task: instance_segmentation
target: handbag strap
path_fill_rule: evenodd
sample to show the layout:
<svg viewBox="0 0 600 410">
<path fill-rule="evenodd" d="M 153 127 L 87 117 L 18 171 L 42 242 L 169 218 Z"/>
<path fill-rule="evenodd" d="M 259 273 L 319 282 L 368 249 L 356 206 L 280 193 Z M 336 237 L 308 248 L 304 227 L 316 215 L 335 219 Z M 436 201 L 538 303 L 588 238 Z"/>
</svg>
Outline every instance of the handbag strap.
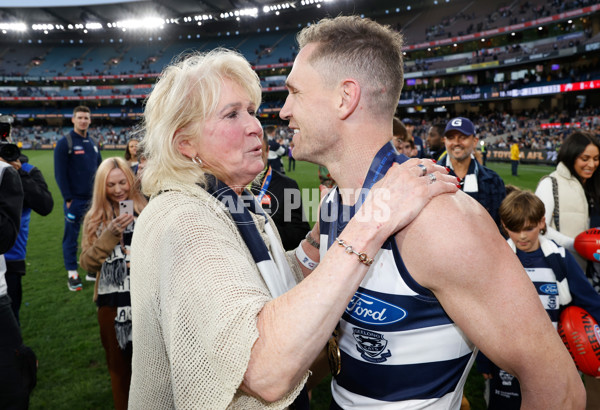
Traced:
<svg viewBox="0 0 600 410">
<path fill-rule="evenodd" d="M 552 176 L 548 176 L 551 180 L 552 184 L 552 188 L 554 200 L 554 204 L 553 215 L 552 215 L 556 231 L 560 231 L 559 218 L 559 207 L 558 192 L 557 179 Z"/>
</svg>

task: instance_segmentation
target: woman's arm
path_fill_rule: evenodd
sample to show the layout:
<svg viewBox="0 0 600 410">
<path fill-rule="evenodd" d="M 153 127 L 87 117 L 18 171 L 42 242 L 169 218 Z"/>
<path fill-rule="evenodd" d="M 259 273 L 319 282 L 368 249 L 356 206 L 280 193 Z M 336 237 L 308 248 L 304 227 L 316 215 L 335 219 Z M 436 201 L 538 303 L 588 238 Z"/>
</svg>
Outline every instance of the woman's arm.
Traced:
<svg viewBox="0 0 600 410">
<path fill-rule="evenodd" d="M 87 271 L 94 272 L 98 272 L 106 259 L 108 257 L 120 240 L 120 235 L 117 236 L 107 229 L 103 231 L 101 235 L 90 245 L 82 248 L 79 261 L 81 267 Z M 84 233 L 85 231 L 85 225 L 84 227 Z"/>
<path fill-rule="evenodd" d="M 89 244 L 84 236 L 82 243 L 82 249 L 79 262 L 82 268 L 88 271 L 94 272 L 98 272 L 100 268 L 108 256 L 119 242 L 123 232 L 129 223 L 133 221 L 133 215 L 126 214 L 122 214 L 110 222 L 107 227 L 93 243 Z M 85 235 L 91 227 L 88 226 L 90 219 L 86 216 L 84 223 L 83 235 Z"/>
<path fill-rule="evenodd" d="M 352 297 L 368 270 L 368 266 L 360 262 L 357 255 L 346 252 L 345 248 L 334 244 L 321 260 L 317 268 L 298 285 L 288 292 L 266 304 L 258 315 L 257 325 L 260 336 L 254 345 L 241 389 L 267 401 L 278 400 L 299 383 L 329 338 Z M 394 165 L 380 182 L 374 186 L 356 215 L 347 225 L 340 237 L 357 251 L 366 253 L 370 258 L 374 258 L 384 241 L 412 221 L 433 196 L 446 192 L 456 192 L 456 178 L 441 174 L 437 175 L 438 182 L 431 184 L 428 178 L 413 178 L 422 172 L 418 167 L 410 167 L 419 161 L 404 166 Z M 311 246 L 302 241 L 301 245 L 309 252 Z"/>
</svg>

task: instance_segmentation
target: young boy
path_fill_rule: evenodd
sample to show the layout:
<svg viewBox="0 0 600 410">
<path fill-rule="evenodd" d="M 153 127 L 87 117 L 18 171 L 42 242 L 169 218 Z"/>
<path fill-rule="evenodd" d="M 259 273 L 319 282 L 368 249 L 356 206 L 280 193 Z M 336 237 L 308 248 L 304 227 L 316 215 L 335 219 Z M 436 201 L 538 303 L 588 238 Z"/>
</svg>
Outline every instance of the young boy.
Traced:
<svg viewBox="0 0 600 410">
<path fill-rule="evenodd" d="M 502 201 L 499 211 L 502 227 L 509 236 L 508 243 L 516 254 L 536 288 L 542 303 L 555 327 L 556 327 L 561 312 L 567 304 L 578 306 L 588 311 L 600 324 L 600 295 L 596 293 L 572 255 L 563 248 L 543 236 L 546 229 L 544 203 L 530 191 L 515 189 Z M 519 384 L 516 378 L 496 366 L 481 354 L 477 357 L 477 367 L 486 380 L 486 401 L 488 401 L 488 409 L 498 409 L 507 410 L 520 408 L 521 396 Z"/>
</svg>

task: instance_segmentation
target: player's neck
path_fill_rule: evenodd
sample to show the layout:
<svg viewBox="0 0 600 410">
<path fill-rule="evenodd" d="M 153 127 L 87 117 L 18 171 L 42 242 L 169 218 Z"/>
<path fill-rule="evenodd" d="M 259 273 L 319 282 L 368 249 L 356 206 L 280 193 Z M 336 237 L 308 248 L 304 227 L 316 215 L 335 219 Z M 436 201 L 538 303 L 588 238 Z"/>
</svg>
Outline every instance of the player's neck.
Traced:
<svg viewBox="0 0 600 410">
<path fill-rule="evenodd" d="M 372 162 L 375 156 L 384 144 L 380 144 L 373 142 L 368 144 L 350 146 L 347 151 L 338 157 L 340 161 L 337 161 L 327 167 L 332 177 L 340 189 L 343 203 L 347 205 L 351 205 L 355 204 L 358 197 L 357 195 L 362 187 Z"/>
</svg>

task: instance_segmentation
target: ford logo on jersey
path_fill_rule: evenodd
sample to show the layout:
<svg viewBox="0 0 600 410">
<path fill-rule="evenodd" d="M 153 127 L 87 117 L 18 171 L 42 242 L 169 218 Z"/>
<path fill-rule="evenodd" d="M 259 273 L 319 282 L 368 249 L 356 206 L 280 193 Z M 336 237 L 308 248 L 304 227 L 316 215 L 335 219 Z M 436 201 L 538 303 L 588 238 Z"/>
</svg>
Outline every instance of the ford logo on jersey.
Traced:
<svg viewBox="0 0 600 410">
<path fill-rule="evenodd" d="M 541 286 L 540 287 L 540 291 L 544 293 L 544 294 L 553 295 L 557 295 L 558 293 L 558 289 L 556 284 L 545 284 Z"/>
<path fill-rule="evenodd" d="M 405 310 L 381 300 L 366 294 L 356 291 L 345 312 L 353 318 L 363 323 L 375 325 L 388 325 L 399 321 L 405 318 L 407 314 Z"/>
</svg>

